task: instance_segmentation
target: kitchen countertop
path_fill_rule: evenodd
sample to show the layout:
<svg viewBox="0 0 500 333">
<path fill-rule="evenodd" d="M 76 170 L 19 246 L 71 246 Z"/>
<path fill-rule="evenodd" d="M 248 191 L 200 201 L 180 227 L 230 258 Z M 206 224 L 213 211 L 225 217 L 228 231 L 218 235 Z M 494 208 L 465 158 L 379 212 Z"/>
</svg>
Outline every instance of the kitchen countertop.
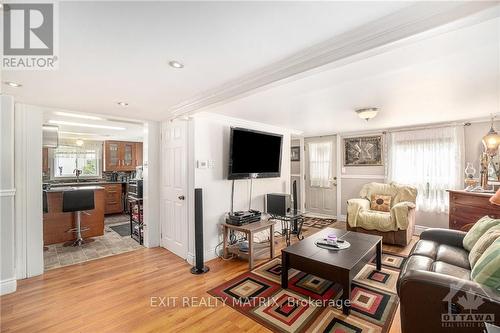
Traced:
<svg viewBox="0 0 500 333">
<path fill-rule="evenodd" d="M 87 186 L 92 185 L 113 184 L 126 184 L 126 182 L 116 181 L 85 181 L 81 182 L 73 182 L 53 183 L 43 183 L 43 185 L 49 185 L 52 187 L 76 186 Z"/>
<path fill-rule="evenodd" d="M 44 190 L 44 191 L 48 193 L 59 192 L 71 191 L 86 190 L 103 190 L 104 188 L 105 187 L 92 185 L 90 186 L 61 186 Z"/>
</svg>

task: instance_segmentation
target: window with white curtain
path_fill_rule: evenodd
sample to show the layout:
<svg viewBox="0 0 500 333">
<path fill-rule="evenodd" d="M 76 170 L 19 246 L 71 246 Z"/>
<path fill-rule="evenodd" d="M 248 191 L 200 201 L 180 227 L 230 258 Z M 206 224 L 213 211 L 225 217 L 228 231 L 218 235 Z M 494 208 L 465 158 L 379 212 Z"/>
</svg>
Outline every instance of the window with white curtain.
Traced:
<svg viewBox="0 0 500 333">
<path fill-rule="evenodd" d="M 463 180 L 463 170 L 464 128 L 458 126 L 409 131 L 395 132 L 388 135 L 388 180 L 400 183 L 412 185 L 418 189 L 417 210 L 442 213 L 447 212 L 449 207 L 449 201 L 447 189 L 456 189 L 461 188 Z"/>
<path fill-rule="evenodd" d="M 77 169 L 82 170 L 81 177 L 99 177 L 100 175 L 99 162 L 101 150 L 99 146 L 91 145 L 81 147 L 75 146 L 60 146 L 54 150 L 54 178 L 71 177 L 75 176 L 74 170 Z"/>
<path fill-rule="evenodd" d="M 315 187 L 329 188 L 331 180 L 332 174 L 332 154 L 333 142 L 315 142 L 308 144 L 309 158 L 309 172 L 310 186 Z"/>
</svg>

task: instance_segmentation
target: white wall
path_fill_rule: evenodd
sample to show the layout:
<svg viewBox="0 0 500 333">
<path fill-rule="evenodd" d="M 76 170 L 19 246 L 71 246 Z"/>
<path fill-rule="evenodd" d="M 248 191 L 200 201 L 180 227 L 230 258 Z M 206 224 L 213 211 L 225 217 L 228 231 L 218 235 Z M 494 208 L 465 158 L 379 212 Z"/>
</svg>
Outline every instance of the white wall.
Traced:
<svg viewBox="0 0 500 333">
<path fill-rule="evenodd" d="M 230 211 L 231 199 L 231 181 L 227 180 L 229 149 L 230 126 L 234 126 L 281 134 L 283 134 L 283 148 L 280 178 L 259 179 L 253 180 L 252 208 L 264 211 L 264 197 L 266 193 L 290 193 L 290 132 L 286 129 L 276 127 L 208 113 L 195 114 L 193 121 L 194 143 L 194 160 L 212 160 L 216 162 L 214 168 L 204 169 L 195 169 L 194 179 L 194 187 L 203 189 L 204 238 L 205 260 L 209 260 L 215 257 L 214 249 L 221 240 L 219 224 L 223 222 L 225 214 Z M 235 184 L 234 210 L 248 210 L 250 180 L 237 180 Z M 194 253 L 190 248 L 189 252 Z"/>
<path fill-rule="evenodd" d="M 342 168 L 341 177 L 341 214 L 344 216 L 347 210 L 346 201 L 351 198 L 358 197 L 361 187 L 365 184 L 371 182 L 383 182 L 385 177 L 385 167 L 381 166 L 365 167 L 350 167 Z M 465 127 L 465 162 L 472 162 L 477 171 L 475 176 L 479 177 L 479 156 L 483 150 L 483 146 L 481 142 L 482 138 L 489 130 L 490 126 L 490 122 L 477 122 Z M 448 228 L 448 214 L 428 213 L 418 211 L 416 217 L 416 224 L 425 227 L 435 227 Z M 495 130 L 500 131 L 500 121 L 495 121 Z M 385 135 L 381 132 L 372 134 L 382 134 L 385 142 Z M 349 136 L 357 136 L 350 132 Z M 388 155 L 384 153 L 384 158 Z M 341 146 L 343 149 L 343 142 Z"/>
<path fill-rule="evenodd" d="M 143 167 L 144 189 L 144 232 L 145 238 L 144 243 L 146 247 L 155 247 L 160 245 L 160 212 L 159 208 L 160 200 L 160 181 L 159 183 L 160 175 L 160 122 L 150 121 L 145 124 L 145 129 L 143 145 Z"/>
<path fill-rule="evenodd" d="M 0 194 L 0 251 L 1 255 L 0 278 L 0 295 L 10 293 L 16 291 L 15 262 L 14 231 L 15 212 L 14 210 L 15 204 L 14 162 L 14 100 L 12 96 L 0 95 Z"/>
</svg>

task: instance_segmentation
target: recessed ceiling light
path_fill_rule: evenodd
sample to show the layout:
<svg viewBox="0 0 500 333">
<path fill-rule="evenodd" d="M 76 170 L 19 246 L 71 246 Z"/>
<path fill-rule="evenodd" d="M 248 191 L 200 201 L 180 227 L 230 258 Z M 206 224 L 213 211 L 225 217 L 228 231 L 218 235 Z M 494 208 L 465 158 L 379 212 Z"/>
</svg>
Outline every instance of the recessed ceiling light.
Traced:
<svg viewBox="0 0 500 333">
<path fill-rule="evenodd" d="M 54 112 L 55 115 L 70 117 L 83 119 L 98 120 L 104 120 L 103 118 L 94 116 L 78 114 L 63 112 Z"/>
<path fill-rule="evenodd" d="M 57 120 L 49 120 L 48 123 L 53 124 L 65 125 L 72 126 L 82 127 L 95 128 L 109 129 L 118 130 L 126 130 L 126 128 L 122 127 L 110 126 L 104 125 L 88 124 L 82 123 L 72 122 Z"/>
<path fill-rule="evenodd" d="M 82 139 L 77 139 L 75 143 L 76 143 L 77 146 L 83 146 L 84 142 Z"/>
<path fill-rule="evenodd" d="M 181 63 L 177 61 L 173 60 L 168 62 L 169 66 L 171 66 L 171 67 L 179 69 L 184 67 L 185 66 Z"/>
<path fill-rule="evenodd" d="M 22 87 L 22 84 L 21 84 L 14 82 L 8 81 L 4 81 L 5 84 L 11 87 Z"/>
<path fill-rule="evenodd" d="M 128 103 L 126 102 L 119 102 L 117 103 L 119 106 L 126 107 L 128 106 Z"/>
</svg>

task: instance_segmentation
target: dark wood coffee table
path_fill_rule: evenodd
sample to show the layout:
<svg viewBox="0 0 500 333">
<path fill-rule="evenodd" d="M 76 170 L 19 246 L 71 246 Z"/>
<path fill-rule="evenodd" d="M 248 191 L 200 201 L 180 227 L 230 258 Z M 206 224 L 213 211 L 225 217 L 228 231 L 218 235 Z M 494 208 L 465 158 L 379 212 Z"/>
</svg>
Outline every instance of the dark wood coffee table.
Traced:
<svg viewBox="0 0 500 333">
<path fill-rule="evenodd" d="M 342 301 L 344 314 L 348 315 L 350 311 L 350 306 L 346 304 L 345 300 L 350 300 L 351 288 L 351 281 L 368 262 L 376 255 L 376 269 L 381 270 L 382 237 L 338 229 L 330 228 L 326 228 L 282 250 L 282 289 L 288 288 L 288 269 L 293 268 L 341 284 L 343 288 Z M 345 240 L 351 244 L 350 248 L 343 250 L 332 250 L 321 248 L 315 245 L 315 241 L 321 238 L 325 238 L 332 233 L 337 235 L 338 239 Z"/>
</svg>

